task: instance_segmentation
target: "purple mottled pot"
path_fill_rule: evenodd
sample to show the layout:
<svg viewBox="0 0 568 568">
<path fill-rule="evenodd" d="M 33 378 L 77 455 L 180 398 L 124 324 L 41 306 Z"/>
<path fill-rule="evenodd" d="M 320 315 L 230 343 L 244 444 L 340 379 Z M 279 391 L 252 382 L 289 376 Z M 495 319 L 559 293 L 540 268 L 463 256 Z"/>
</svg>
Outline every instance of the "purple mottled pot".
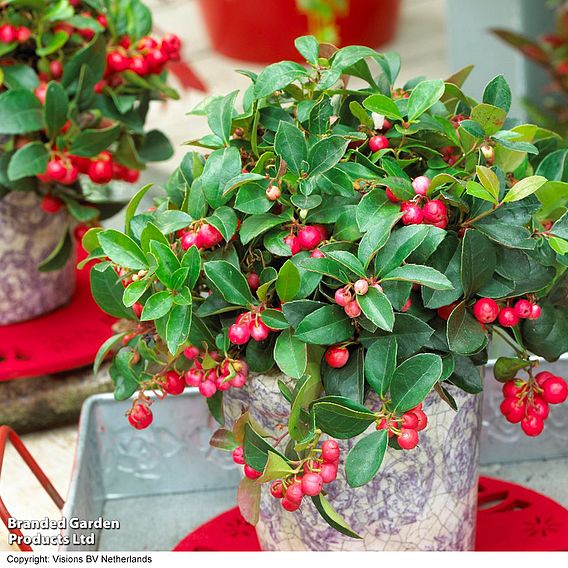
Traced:
<svg viewBox="0 0 568 568">
<path fill-rule="evenodd" d="M 263 486 L 258 534 L 263 550 L 313 550 L 320 551 L 365 550 L 369 551 L 428 550 L 461 551 L 474 549 L 477 496 L 478 441 L 480 426 L 481 397 L 467 394 L 454 387 L 451 392 L 460 408 L 456 413 L 434 393 L 428 396 L 422 407 L 430 420 L 427 429 L 420 433 L 420 445 L 412 451 L 388 451 L 378 475 L 367 485 L 353 490 L 347 485 L 341 467 L 338 479 L 326 487 L 331 503 L 355 531 L 362 536 L 362 540 L 354 540 L 340 534 L 323 521 L 309 500 L 305 500 L 297 514 L 283 511 L 279 501 L 270 496 L 267 485 Z M 265 428 L 276 432 L 287 421 L 288 411 L 285 401 L 278 391 L 276 380 L 284 377 L 275 374 L 253 376 L 246 388 L 226 397 L 226 414 L 230 421 L 234 420 L 244 407 L 248 407 L 253 417 Z M 350 441 L 339 441 L 342 448 L 342 464 L 349 449 L 357 439 Z"/>
<path fill-rule="evenodd" d="M 75 259 L 74 254 L 63 268 L 52 272 L 40 273 L 37 268 L 38 264 L 46 258 L 59 242 L 68 226 L 65 210 L 50 215 L 41 209 L 39 197 L 33 192 L 10 192 L 0 200 L 0 326 L 27 320 L 39 316 L 63 305 L 69 301 L 75 286 Z"/>
</svg>

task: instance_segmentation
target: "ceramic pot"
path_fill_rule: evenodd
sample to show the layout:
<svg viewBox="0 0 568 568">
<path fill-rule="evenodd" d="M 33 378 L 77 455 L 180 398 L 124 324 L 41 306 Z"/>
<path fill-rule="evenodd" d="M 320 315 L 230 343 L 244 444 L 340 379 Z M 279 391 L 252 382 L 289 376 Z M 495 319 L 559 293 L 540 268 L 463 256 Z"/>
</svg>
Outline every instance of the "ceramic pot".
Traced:
<svg viewBox="0 0 568 568">
<path fill-rule="evenodd" d="M 67 214 L 65 210 L 52 214 L 44 212 L 40 207 L 40 198 L 33 192 L 11 192 L 0 199 L 0 325 L 12 324 L 34 318 L 53 310 L 67 303 L 73 294 L 75 283 L 75 258 L 74 253 L 64 267 L 52 272 L 39 272 L 37 266 L 50 254 L 62 237 L 68 226 Z"/>
<path fill-rule="evenodd" d="M 347 453 L 357 440 L 339 442 L 342 449 L 340 472 L 337 480 L 325 487 L 331 503 L 363 540 L 356 540 L 343 536 L 324 522 L 307 498 L 297 514 L 283 511 L 279 501 L 270 496 L 267 485 L 263 486 L 260 517 L 257 532 L 263 550 L 308 550 L 325 551 L 356 550 L 379 551 L 420 550 L 466 551 L 474 549 L 477 494 L 478 443 L 480 426 L 481 397 L 467 394 L 456 388 L 449 388 L 460 409 L 455 412 L 433 392 L 424 402 L 423 408 L 429 420 L 427 429 L 420 433 L 420 445 L 412 451 L 388 451 L 379 473 L 368 485 L 355 489 L 349 487 L 345 481 L 343 466 Z M 247 407 L 253 418 L 269 431 L 277 432 L 279 424 L 286 424 L 288 413 L 287 403 L 279 393 L 276 382 L 281 374 L 254 375 L 242 391 L 231 390 L 226 397 L 226 414 L 230 422 L 239 416 L 243 407 Z"/>
</svg>

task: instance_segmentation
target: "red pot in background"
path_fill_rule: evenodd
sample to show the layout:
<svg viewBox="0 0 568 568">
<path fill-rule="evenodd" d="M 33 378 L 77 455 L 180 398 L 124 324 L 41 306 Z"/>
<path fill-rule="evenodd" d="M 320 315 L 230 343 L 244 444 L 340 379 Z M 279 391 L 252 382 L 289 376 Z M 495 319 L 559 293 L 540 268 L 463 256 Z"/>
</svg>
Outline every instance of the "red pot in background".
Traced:
<svg viewBox="0 0 568 568">
<path fill-rule="evenodd" d="M 296 0 L 199 0 L 200 5 L 214 49 L 227 57 L 258 63 L 269 63 L 283 59 L 300 59 L 294 47 L 294 38 L 308 34 L 307 17 L 296 10 Z M 350 0 L 348 15 L 338 18 L 341 45 L 365 45 L 375 48 L 391 40 L 395 34 L 401 0 Z"/>
</svg>

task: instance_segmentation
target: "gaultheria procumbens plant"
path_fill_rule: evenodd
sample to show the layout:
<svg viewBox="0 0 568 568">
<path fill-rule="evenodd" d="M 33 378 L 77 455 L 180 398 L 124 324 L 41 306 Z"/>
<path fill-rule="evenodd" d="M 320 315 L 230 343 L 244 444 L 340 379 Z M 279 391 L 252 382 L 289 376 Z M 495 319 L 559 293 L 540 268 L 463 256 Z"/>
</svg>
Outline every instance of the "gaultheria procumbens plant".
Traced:
<svg viewBox="0 0 568 568">
<path fill-rule="evenodd" d="M 35 191 L 42 197 L 41 207 L 51 214 L 65 206 L 78 225 L 78 237 L 85 233 L 84 225 L 96 225 L 102 219 L 117 212 L 125 204 L 110 200 L 112 179 L 134 184 L 148 162 L 164 160 L 172 156 L 172 148 L 166 137 L 156 129 L 145 133 L 144 126 L 150 102 L 167 97 L 177 97 L 177 93 L 166 84 L 166 64 L 179 58 L 180 40 L 170 33 L 160 40 L 149 36 L 153 20 L 149 11 L 139 0 L 120 0 L 58 1 L 35 0 L 4 2 L 0 14 L 0 199 L 11 191 Z M 68 231 L 50 256 L 40 266 L 41 271 L 57 269 L 65 263 L 72 245 Z"/>
<path fill-rule="evenodd" d="M 246 466 L 240 494 L 252 522 L 261 482 L 272 482 L 271 491 L 287 510 L 296 510 L 305 495 L 310 496 L 321 515 L 340 531 L 356 537 L 334 511 L 321 489 L 338 475 L 339 449 L 335 439 L 350 439 L 369 430 L 342 462 L 348 483 L 357 488 L 376 476 L 386 451 L 412 450 L 428 420 L 420 405 L 431 391 L 455 408 L 448 384 L 474 394 L 483 390 L 478 367 L 486 362 L 488 341 L 496 333 L 514 348 L 516 356 L 498 360 L 495 378 L 505 383 L 504 414 L 532 437 L 541 431 L 550 405 L 567 398 L 563 379 L 535 371 L 539 363 L 530 353 L 554 360 L 568 349 L 568 321 L 564 286 L 567 260 L 568 216 L 556 196 L 566 185 L 533 174 L 541 143 L 550 151 L 559 140 L 552 132 L 506 118 L 512 93 L 501 75 L 490 82 L 480 103 L 461 92 L 466 70 L 445 81 L 419 78 L 395 89 L 399 56 L 353 45 L 336 51 L 308 36 L 296 40 L 307 66 L 285 61 L 271 65 L 259 74 L 245 72 L 252 82 L 237 106 L 237 92 L 209 98 L 193 112 L 206 117 L 212 133 L 190 143 L 208 153 L 188 152 L 153 209 L 137 213 L 137 206 L 148 187 L 142 188 L 127 209 L 125 231 L 91 229 L 82 241 L 97 264 L 91 272 L 93 292 L 103 310 L 126 320 L 100 350 L 95 367 L 112 351 L 111 373 L 119 401 L 135 396 L 128 420 L 139 430 L 152 423 L 154 403 L 143 391 L 154 390 L 160 397 L 182 393 L 186 385 L 198 387 L 216 419 L 223 425 L 223 391 L 254 385 L 254 374 L 279 369 L 286 378 L 279 381 L 281 396 L 290 403 L 290 414 L 278 440 L 268 436 L 245 412 L 232 431 L 220 429 L 211 444 L 232 452 L 235 461 Z"/>
</svg>

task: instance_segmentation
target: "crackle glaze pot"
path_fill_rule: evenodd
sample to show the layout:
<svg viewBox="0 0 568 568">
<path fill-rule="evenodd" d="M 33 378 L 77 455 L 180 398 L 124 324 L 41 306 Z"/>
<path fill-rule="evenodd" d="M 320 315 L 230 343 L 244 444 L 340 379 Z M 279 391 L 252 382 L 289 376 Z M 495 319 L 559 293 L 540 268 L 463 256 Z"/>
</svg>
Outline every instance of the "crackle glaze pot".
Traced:
<svg viewBox="0 0 568 568">
<path fill-rule="evenodd" d="M 34 192 L 11 192 L 0 199 L 0 326 L 27 320 L 39 316 L 63 305 L 69 301 L 75 286 L 75 259 L 73 255 L 62 269 L 51 272 L 40 273 L 37 267 L 53 250 L 67 229 L 66 214 L 64 210 L 54 214 L 48 214 L 41 209 L 39 197 Z"/>
<path fill-rule="evenodd" d="M 349 487 L 344 479 L 343 466 L 347 453 L 357 440 L 339 441 L 342 451 L 340 474 L 337 480 L 326 487 L 332 504 L 354 530 L 364 538 L 360 541 L 343 536 L 323 521 L 309 500 L 303 503 L 298 514 L 283 511 L 279 501 L 270 496 L 267 485 L 263 485 L 260 515 L 257 531 L 262 550 L 281 551 L 296 550 L 335 551 L 348 550 L 387 551 L 410 550 L 464 551 L 474 549 L 477 494 L 478 441 L 481 422 L 481 397 L 467 394 L 456 388 L 449 388 L 459 407 L 458 413 L 454 411 L 434 393 L 428 396 L 423 406 L 429 421 L 427 429 L 420 433 L 420 445 L 412 451 L 388 451 L 378 475 L 368 485 L 355 489 Z M 277 387 L 278 374 L 254 375 L 242 391 L 231 390 L 226 399 L 226 414 L 230 423 L 239 416 L 243 407 L 247 407 L 253 417 L 267 430 L 277 431 L 279 424 L 287 424 L 288 408 Z"/>
</svg>

